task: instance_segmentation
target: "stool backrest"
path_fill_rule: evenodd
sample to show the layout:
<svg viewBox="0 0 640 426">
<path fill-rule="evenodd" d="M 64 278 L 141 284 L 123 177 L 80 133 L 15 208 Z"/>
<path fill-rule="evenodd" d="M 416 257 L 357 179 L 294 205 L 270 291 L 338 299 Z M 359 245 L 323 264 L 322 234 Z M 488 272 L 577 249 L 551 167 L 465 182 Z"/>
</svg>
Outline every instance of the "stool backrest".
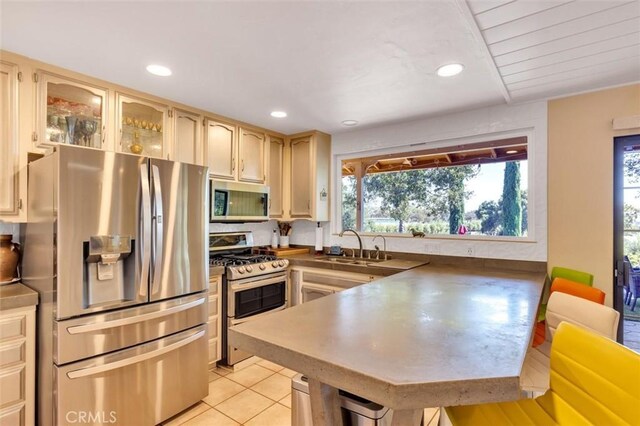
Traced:
<svg viewBox="0 0 640 426">
<path fill-rule="evenodd" d="M 617 333 L 617 329 L 620 315 L 618 311 L 598 303 L 585 299 L 561 292 L 557 291 L 551 294 L 547 307 L 546 318 L 549 334 L 552 339 L 561 321 L 564 321 L 581 326 L 607 338 L 615 340 Z"/>
<path fill-rule="evenodd" d="M 551 347 L 551 361 L 550 390 L 535 401 L 560 424 L 591 424 L 602 425 L 625 424 L 638 424 L 638 407 L 640 407 L 640 355 L 611 340 L 564 321 L 558 328 Z"/>
<path fill-rule="evenodd" d="M 585 272 L 562 267 L 553 267 L 551 274 L 551 279 L 552 283 L 555 278 L 562 278 L 587 285 L 592 287 L 594 278 L 592 274 Z"/>
<path fill-rule="evenodd" d="M 555 278 L 551 285 L 550 293 L 561 292 L 569 294 L 601 304 L 604 304 L 606 294 L 602 290 L 584 285 L 564 278 Z"/>
</svg>

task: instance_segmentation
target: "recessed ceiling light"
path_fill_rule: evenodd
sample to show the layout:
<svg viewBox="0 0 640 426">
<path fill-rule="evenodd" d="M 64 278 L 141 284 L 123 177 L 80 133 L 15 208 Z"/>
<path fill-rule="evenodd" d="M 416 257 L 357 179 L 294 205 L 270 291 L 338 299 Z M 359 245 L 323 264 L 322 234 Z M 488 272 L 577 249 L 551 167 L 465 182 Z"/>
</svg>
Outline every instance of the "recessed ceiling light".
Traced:
<svg viewBox="0 0 640 426">
<path fill-rule="evenodd" d="M 518 150 L 508 150 L 507 149 L 506 154 L 514 154 L 518 153 Z"/>
<path fill-rule="evenodd" d="M 448 77 L 456 75 L 463 71 L 464 67 L 462 64 L 454 63 L 453 64 L 449 64 L 445 65 L 442 66 L 437 69 L 437 74 L 442 77 Z"/>
<path fill-rule="evenodd" d="M 283 118 L 287 117 L 287 113 L 283 111 L 273 111 L 269 114 L 273 117 L 278 118 Z"/>
<path fill-rule="evenodd" d="M 172 75 L 172 71 L 168 68 L 164 66 L 155 64 L 151 64 L 146 67 L 146 70 L 150 73 L 158 76 L 162 76 L 164 77 Z"/>
<path fill-rule="evenodd" d="M 358 121 L 354 120 L 345 120 L 341 122 L 342 125 L 351 127 L 352 126 L 356 126 L 358 123 Z"/>
</svg>

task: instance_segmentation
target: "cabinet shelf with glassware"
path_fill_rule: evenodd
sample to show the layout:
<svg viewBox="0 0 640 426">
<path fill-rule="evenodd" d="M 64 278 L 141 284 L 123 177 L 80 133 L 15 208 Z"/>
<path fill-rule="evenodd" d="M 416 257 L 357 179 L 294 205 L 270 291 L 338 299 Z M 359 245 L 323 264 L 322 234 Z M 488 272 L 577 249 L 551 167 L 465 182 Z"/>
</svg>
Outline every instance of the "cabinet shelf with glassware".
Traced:
<svg viewBox="0 0 640 426">
<path fill-rule="evenodd" d="M 116 122 L 119 126 L 119 150 L 126 153 L 130 153 L 153 157 L 170 159 L 170 154 L 166 136 L 169 113 L 169 106 L 128 96 L 121 93 L 116 93 L 116 105 L 117 109 Z"/>
<path fill-rule="evenodd" d="M 108 97 L 108 89 L 100 87 L 47 72 L 39 69 L 34 75 L 37 83 L 37 93 L 36 130 L 33 136 L 33 140 L 37 146 L 43 146 L 62 143 L 92 148 L 102 149 L 105 141 L 106 125 L 106 116 Z"/>
</svg>

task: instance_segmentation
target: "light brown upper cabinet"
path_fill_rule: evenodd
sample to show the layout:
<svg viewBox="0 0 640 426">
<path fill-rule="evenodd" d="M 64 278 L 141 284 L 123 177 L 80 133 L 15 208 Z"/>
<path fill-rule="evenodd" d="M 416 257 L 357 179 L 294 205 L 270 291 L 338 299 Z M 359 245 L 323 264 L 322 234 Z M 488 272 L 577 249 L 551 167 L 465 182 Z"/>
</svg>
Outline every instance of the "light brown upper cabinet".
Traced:
<svg viewBox="0 0 640 426">
<path fill-rule="evenodd" d="M 329 221 L 329 178 L 331 139 L 329 135 L 316 131 L 292 136 L 291 141 L 290 171 L 290 215 L 291 219 L 302 218 L 317 221 Z"/>
<path fill-rule="evenodd" d="M 284 160 L 285 144 L 284 139 L 269 135 L 268 138 L 268 168 L 267 166 L 268 178 L 267 183 L 270 187 L 269 210 L 269 216 L 272 218 L 282 218 L 284 215 L 284 202 L 283 198 L 284 194 L 284 168 L 285 164 Z"/>
<path fill-rule="evenodd" d="M 0 60 L 0 143 L 2 147 L 0 158 L 0 219 L 5 220 L 20 220 L 20 209 L 21 205 L 19 171 L 20 165 L 20 152 L 18 120 L 19 115 L 18 90 L 18 69 L 17 65 Z"/>
<path fill-rule="evenodd" d="M 237 127 L 232 124 L 208 119 L 206 123 L 206 134 L 207 164 L 209 167 L 210 176 L 220 179 L 236 180 L 237 138 Z"/>
<path fill-rule="evenodd" d="M 265 183 L 266 179 L 265 164 L 265 145 L 266 137 L 264 133 L 240 127 L 239 132 L 239 181 L 258 183 Z"/>
<path fill-rule="evenodd" d="M 116 124 L 119 128 L 118 137 L 118 151 L 159 158 L 172 159 L 166 136 L 169 131 L 167 127 L 170 110 L 168 106 L 163 104 L 126 95 L 121 93 L 116 93 Z"/>
<path fill-rule="evenodd" d="M 34 79 L 37 83 L 37 94 L 36 129 L 32 137 L 36 146 L 64 143 L 79 146 L 102 149 L 105 141 L 107 125 L 106 123 L 108 95 L 107 89 L 39 70 L 34 75 Z"/>
<path fill-rule="evenodd" d="M 204 165 L 204 146 L 202 138 L 202 127 L 203 120 L 202 116 L 196 113 L 176 108 L 172 109 L 174 134 L 173 143 L 174 160 L 193 164 Z"/>
</svg>

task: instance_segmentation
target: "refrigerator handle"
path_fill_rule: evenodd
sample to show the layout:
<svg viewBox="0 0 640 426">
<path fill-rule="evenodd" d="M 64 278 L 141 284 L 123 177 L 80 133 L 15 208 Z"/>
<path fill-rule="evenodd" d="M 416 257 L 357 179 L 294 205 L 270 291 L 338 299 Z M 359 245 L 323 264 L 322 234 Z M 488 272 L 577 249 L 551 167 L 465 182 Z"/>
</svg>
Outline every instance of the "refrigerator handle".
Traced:
<svg viewBox="0 0 640 426">
<path fill-rule="evenodd" d="M 109 363 L 68 372 L 67 375 L 70 379 L 76 379 L 98 374 L 121 368 L 148 360 L 178 349 L 204 336 L 206 331 L 202 330 L 178 342 L 162 347 L 151 352 L 139 354 L 132 357 Z"/>
<path fill-rule="evenodd" d="M 163 265 L 163 211 L 162 192 L 159 169 L 157 165 L 152 165 L 153 200 L 152 232 L 151 265 L 151 288 L 150 295 L 160 286 L 161 272 Z"/>
<path fill-rule="evenodd" d="M 139 292 L 141 296 L 146 296 L 148 287 L 151 241 L 151 203 L 148 167 L 146 163 L 140 164 L 140 182 L 142 195 L 141 200 L 140 224 L 139 229 L 140 236 L 139 240 L 140 254 L 141 257 L 140 262 L 141 266 L 140 277 L 140 287 Z"/>
</svg>

